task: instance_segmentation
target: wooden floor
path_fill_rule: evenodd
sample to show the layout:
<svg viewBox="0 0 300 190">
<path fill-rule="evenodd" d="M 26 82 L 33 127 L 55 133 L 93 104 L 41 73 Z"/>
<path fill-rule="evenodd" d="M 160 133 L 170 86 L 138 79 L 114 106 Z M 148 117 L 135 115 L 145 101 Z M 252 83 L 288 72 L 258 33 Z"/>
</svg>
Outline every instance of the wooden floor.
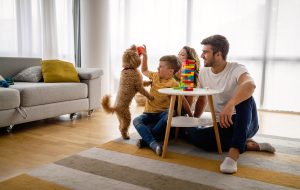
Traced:
<svg viewBox="0 0 300 190">
<path fill-rule="evenodd" d="M 109 141 L 116 138 L 120 137 L 118 129 L 118 122 L 115 115 L 107 114 L 101 111 L 96 111 L 90 118 L 84 113 L 80 113 L 75 120 L 70 120 L 68 115 L 66 115 L 50 119 L 15 126 L 11 134 L 6 133 L 5 128 L 0 128 L 0 181 L 19 174 L 39 166 L 61 159 L 65 157 Z M 260 129 L 259 133 L 295 138 L 300 138 L 300 115 L 294 114 L 284 114 L 265 112 L 259 112 L 260 122 Z M 131 108 L 132 117 L 139 115 L 144 108 L 133 105 Z M 132 126 L 130 132 L 136 131 Z"/>
</svg>

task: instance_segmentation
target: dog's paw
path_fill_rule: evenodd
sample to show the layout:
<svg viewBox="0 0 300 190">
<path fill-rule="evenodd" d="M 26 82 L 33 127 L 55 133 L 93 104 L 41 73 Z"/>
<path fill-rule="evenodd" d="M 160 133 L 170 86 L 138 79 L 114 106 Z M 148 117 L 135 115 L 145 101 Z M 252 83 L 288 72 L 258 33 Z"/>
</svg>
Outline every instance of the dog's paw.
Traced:
<svg viewBox="0 0 300 190">
<path fill-rule="evenodd" d="M 154 100 L 154 96 L 150 95 L 149 98 L 149 100 L 153 101 Z"/>
<path fill-rule="evenodd" d="M 127 132 L 121 131 L 122 138 L 125 140 L 129 140 L 130 138 L 129 133 Z"/>
</svg>

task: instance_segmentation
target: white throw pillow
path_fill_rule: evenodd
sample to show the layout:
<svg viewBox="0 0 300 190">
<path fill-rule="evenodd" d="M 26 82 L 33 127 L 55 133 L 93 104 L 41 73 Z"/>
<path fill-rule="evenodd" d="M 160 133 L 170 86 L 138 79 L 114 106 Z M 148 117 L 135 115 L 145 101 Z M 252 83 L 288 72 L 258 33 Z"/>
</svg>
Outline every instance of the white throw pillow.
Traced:
<svg viewBox="0 0 300 190">
<path fill-rule="evenodd" d="M 42 73 L 41 66 L 34 66 L 25 69 L 13 77 L 13 80 L 17 82 L 37 82 L 41 81 L 42 77 Z"/>
</svg>

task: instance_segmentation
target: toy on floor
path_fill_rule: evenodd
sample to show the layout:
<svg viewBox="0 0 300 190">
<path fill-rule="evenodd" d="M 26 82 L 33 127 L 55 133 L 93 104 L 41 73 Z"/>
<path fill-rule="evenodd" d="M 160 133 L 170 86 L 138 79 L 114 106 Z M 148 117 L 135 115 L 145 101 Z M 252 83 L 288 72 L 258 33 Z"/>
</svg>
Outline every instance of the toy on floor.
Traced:
<svg viewBox="0 0 300 190">
<path fill-rule="evenodd" d="M 123 69 L 121 73 L 120 82 L 118 92 L 114 107 L 110 106 L 110 95 L 105 95 L 102 99 L 102 106 L 104 110 L 108 113 L 116 113 L 119 121 L 119 129 L 124 140 L 125 139 L 130 139 L 128 129 L 130 125 L 131 121 L 131 115 L 129 107 L 133 98 L 137 92 L 145 96 L 150 100 L 153 100 L 153 98 L 143 86 L 143 82 L 141 73 L 138 69 L 141 63 L 141 60 L 138 54 L 137 46 L 133 45 L 123 53 Z"/>
</svg>

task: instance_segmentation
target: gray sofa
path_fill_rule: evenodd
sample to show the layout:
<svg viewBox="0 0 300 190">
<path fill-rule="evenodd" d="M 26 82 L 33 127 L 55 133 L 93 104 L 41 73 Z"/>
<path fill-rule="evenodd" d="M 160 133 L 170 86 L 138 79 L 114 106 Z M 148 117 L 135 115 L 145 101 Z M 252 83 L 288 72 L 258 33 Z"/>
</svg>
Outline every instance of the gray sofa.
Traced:
<svg viewBox="0 0 300 190">
<path fill-rule="evenodd" d="M 72 114 L 69 116 L 73 117 L 76 112 L 87 111 L 89 115 L 96 109 L 100 107 L 100 93 L 102 70 L 97 68 L 78 68 L 77 70 L 81 83 L 50 83 L 38 82 L 34 83 L 30 82 L 16 82 L 8 88 L 0 88 L 0 127 L 6 127 L 9 132 L 14 125 L 27 122 L 54 117 L 65 114 Z M 41 58 L 26 58 L 0 57 L 0 74 L 4 77 L 12 77 L 21 71 L 29 67 L 41 65 Z"/>
</svg>

